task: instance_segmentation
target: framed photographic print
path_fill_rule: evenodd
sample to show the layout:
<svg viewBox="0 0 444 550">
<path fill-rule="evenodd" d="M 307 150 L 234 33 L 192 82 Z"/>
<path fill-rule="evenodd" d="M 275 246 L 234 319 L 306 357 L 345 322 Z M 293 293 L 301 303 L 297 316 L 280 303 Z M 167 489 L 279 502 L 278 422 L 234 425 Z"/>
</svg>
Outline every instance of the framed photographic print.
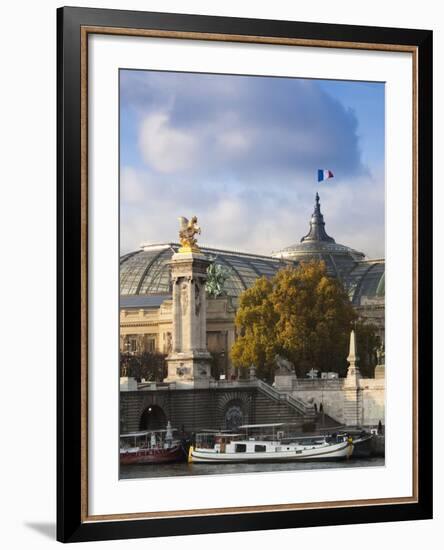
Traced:
<svg viewBox="0 0 444 550">
<path fill-rule="evenodd" d="M 432 518 L 432 241 L 432 35 L 431 31 L 62 7 L 58 14 L 58 539 L 64 542 Z"/>
</svg>

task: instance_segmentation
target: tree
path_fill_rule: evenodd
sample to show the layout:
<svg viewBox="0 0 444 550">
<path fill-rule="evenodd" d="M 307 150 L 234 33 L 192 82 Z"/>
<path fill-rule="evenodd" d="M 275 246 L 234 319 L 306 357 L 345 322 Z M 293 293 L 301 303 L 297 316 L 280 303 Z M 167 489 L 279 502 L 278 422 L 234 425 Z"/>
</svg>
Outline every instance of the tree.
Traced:
<svg viewBox="0 0 444 550">
<path fill-rule="evenodd" d="M 369 378 L 374 377 L 374 369 L 377 363 L 376 350 L 380 345 L 381 341 L 377 333 L 377 328 L 374 324 L 359 320 L 355 325 L 357 350 L 359 361 L 359 366 L 362 377 Z"/>
<path fill-rule="evenodd" d="M 143 379 L 151 381 L 162 381 L 166 374 L 166 355 L 158 352 L 152 352 L 144 351 L 137 353 L 120 353 L 120 376 L 128 376 L 133 377 L 139 380 Z"/>
<path fill-rule="evenodd" d="M 341 283 L 337 280 L 328 276 L 324 262 L 313 261 L 308 263 L 302 262 L 297 268 L 289 267 L 281 270 L 271 279 L 259 278 L 252 287 L 242 294 L 236 317 L 236 326 L 240 334 L 231 351 L 232 362 L 237 366 L 249 366 L 252 362 L 257 366 L 259 375 L 263 372 L 269 380 L 274 374 L 276 352 L 285 357 L 295 365 L 296 372 L 300 377 L 312 368 L 324 371 L 335 371 L 344 376 L 347 368 L 346 361 L 350 331 L 357 317 L 355 312 Z"/>
<path fill-rule="evenodd" d="M 279 318 L 272 301 L 273 281 L 261 276 L 256 280 L 254 285 L 241 294 L 239 307 L 236 314 L 235 323 L 239 335 L 230 353 L 234 366 L 244 367 L 256 365 L 258 377 L 269 380 L 274 371 L 274 357 L 278 350 L 276 331 L 276 324 Z"/>
</svg>

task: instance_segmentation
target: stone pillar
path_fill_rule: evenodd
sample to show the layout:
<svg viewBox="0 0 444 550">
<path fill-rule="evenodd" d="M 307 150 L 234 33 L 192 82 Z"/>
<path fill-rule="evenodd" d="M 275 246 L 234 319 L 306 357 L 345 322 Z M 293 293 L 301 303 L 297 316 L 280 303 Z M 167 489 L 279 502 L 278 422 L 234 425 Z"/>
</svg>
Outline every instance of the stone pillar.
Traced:
<svg viewBox="0 0 444 550">
<path fill-rule="evenodd" d="M 274 384 L 276 389 L 282 391 L 292 391 L 296 387 L 297 383 L 297 377 L 295 372 L 290 372 L 280 369 L 275 373 L 274 380 Z"/>
<path fill-rule="evenodd" d="M 173 302 L 172 315 L 173 327 L 180 325 L 180 300 L 178 295 L 180 288 L 178 280 L 173 280 Z M 176 352 L 181 349 L 181 343 L 179 340 L 181 335 L 179 331 L 172 330 L 172 353 Z"/>
<path fill-rule="evenodd" d="M 356 351 L 356 344 L 355 333 L 352 329 L 350 337 L 350 341 L 349 354 L 347 358 L 349 365 L 343 388 L 344 392 L 344 424 L 348 426 L 360 426 L 362 421 L 362 408 L 360 382 L 361 376 L 358 364 L 359 360 Z"/>
<path fill-rule="evenodd" d="M 165 382 L 174 382 L 180 387 L 207 387 L 211 379 L 210 366 L 211 356 L 206 347 L 206 296 L 205 285 L 208 267 L 210 260 L 199 251 L 188 251 L 174 254 L 171 261 L 171 274 L 173 285 L 173 310 L 172 351 L 167 358 L 168 372 Z"/>
<path fill-rule="evenodd" d="M 138 389 L 138 385 L 136 379 L 132 377 L 124 376 L 125 377 L 120 377 L 120 391 L 137 391 Z"/>
<path fill-rule="evenodd" d="M 228 379 L 232 379 L 231 378 L 235 373 L 236 372 L 231 360 L 230 353 L 231 350 L 235 342 L 235 330 L 234 328 L 227 330 L 227 338 L 226 342 L 227 342 L 226 356 L 228 376 Z"/>
</svg>

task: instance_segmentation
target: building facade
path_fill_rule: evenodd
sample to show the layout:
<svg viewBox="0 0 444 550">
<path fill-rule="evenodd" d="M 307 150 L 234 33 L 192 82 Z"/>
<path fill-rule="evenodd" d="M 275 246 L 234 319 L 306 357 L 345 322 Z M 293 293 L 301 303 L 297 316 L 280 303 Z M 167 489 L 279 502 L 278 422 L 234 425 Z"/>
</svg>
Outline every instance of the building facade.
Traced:
<svg viewBox="0 0 444 550">
<path fill-rule="evenodd" d="M 301 261 L 324 260 L 329 274 L 339 279 L 347 291 L 351 302 L 360 316 L 378 327 L 380 338 L 384 341 L 385 311 L 385 259 L 366 259 L 364 254 L 344 245 L 338 244 L 326 231 L 318 194 L 316 194 L 315 207 L 310 220 L 309 231 L 299 242 L 266 256 L 234 251 L 201 247 L 201 252 L 212 262 L 230 270 L 224 286 L 225 295 L 206 299 L 206 328 L 207 348 L 216 362 L 219 372 L 232 376 L 229 353 L 236 337 L 234 321 L 240 294 L 254 283 L 259 276 L 271 277 L 280 269 L 289 265 L 297 266 Z M 176 243 L 142 245 L 139 250 L 120 257 L 120 351 L 131 353 L 156 351 L 166 354 L 171 353 L 173 328 L 171 260 L 181 246 Z"/>
</svg>

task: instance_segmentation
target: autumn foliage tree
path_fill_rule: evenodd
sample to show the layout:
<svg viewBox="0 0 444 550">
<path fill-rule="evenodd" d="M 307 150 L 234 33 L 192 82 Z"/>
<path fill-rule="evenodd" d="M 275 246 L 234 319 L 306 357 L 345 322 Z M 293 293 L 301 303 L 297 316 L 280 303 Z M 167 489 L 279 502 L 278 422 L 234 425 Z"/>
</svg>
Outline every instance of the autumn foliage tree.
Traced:
<svg viewBox="0 0 444 550">
<path fill-rule="evenodd" d="M 276 325 L 279 320 L 279 315 L 273 303 L 273 280 L 262 277 L 256 280 L 254 285 L 242 293 L 239 307 L 236 314 L 235 323 L 239 335 L 230 352 L 232 361 L 235 366 L 246 367 L 253 364 L 258 368 L 257 373 L 260 378 L 270 379 L 274 371 L 274 358 L 279 348 L 277 342 Z"/>
<path fill-rule="evenodd" d="M 259 278 L 251 288 L 246 290 L 241 296 L 235 322 L 239 336 L 231 351 L 231 357 L 235 366 L 244 367 L 255 364 L 260 377 L 272 380 L 275 368 L 275 355 L 279 354 L 290 360 L 295 366 L 297 376 L 303 376 L 311 367 L 323 371 L 336 371 L 342 376 L 346 374 L 347 365 L 346 361 L 350 330 L 354 326 L 357 316 L 342 285 L 338 280 L 328 276 L 324 262 L 301 263 L 298 267 L 290 267 L 280 270 L 272 279 Z"/>
</svg>

